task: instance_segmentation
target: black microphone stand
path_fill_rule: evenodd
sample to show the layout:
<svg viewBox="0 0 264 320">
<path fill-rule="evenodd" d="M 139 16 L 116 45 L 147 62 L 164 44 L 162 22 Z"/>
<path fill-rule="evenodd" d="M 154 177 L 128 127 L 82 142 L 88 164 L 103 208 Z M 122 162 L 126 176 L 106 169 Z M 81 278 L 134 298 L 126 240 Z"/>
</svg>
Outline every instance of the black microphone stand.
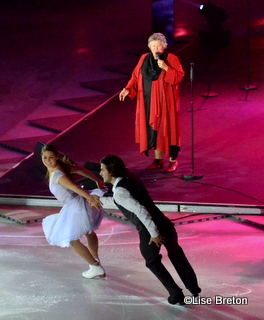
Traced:
<svg viewBox="0 0 264 320">
<path fill-rule="evenodd" d="M 247 0 L 247 84 L 245 87 L 241 87 L 241 89 L 246 90 L 247 92 L 246 96 L 245 101 L 247 101 L 248 93 L 248 91 L 253 90 L 257 89 L 257 87 L 250 84 L 251 80 L 251 66 L 250 62 L 251 58 L 250 37 L 250 0 Z"/>
<path fill-rule="evenodd" d="M 217 93 L 213 92 L 211 92 L 211 68 L 212 50 L 212 46 L 211 41 L 212 41 L 211 37 L 209 39 L 209 44 L 207 50 L 208 51 L 207 54 L 207 92 L 205 93 L 200 94 L 201 97 L 211 98 L 213 97 L 217 97 L 218 95 Z"/>
<path fill-rule="evenodd" d="M 182 178 L 184 180 L 198 180 L 203 178 L 203 175 L 194 175 L 194 113 L 193 90 L 193 68 L 194 64 L 192 61 L 190 64 L 190 74 L 191 92 L 191 160 L 192 164 L 191 169 L 191 175 L 183 175 Z"/>
</svg>

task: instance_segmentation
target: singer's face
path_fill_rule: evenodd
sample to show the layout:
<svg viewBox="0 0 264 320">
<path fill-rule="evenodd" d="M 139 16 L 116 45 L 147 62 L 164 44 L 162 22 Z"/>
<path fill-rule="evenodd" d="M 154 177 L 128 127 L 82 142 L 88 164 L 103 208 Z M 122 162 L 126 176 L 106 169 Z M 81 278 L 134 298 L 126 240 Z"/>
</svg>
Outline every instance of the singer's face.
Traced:
<svg viewBox="0 0 264 320">
<path fill-rule="evenodd" d="M 161 40 L 154 40 L 149 43 L 149 47 L 153 55 L 154 59 L 158 59 L 156 57 L 156 53 L 160 54 L 159 55 L 163 53 L 164 52 L 164 48 L 162 44 Z"/>
</svg>

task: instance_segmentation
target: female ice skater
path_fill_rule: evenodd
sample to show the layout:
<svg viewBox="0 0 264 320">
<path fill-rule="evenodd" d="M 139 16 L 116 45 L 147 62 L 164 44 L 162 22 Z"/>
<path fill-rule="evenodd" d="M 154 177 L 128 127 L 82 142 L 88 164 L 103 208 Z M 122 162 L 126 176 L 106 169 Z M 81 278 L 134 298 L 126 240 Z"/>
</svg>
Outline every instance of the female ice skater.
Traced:
<svg viewBox="0 0 264 320">
<path fill-rule="evenodd" d="M 98 238 L 94 231 L 98 228 L 102 220 L 104 214 L 98 197 L 104 194 L 103 190 L 104 186 L 103 182 L 89 171 L 81 167 L 72 165 L 64 161 L 59 157 L 59 153 L 55 145 L 45 145 L 42 149 L 42 161 L 47 169 L 47 176 L 49 183 L 49 188 L 51 192 L 63 205 L 59 213 L 48 216 L 43 220 L 43 230 L 47 240 L 52 245 L 56 245 L 62 247 L 67 247 L 71 246 L 75 252 L 85 260 L 89 265 L 89 269 L 82 273 L 83 277 L 90 279 L 97 278 L 101 278 L 105 277 L 105 272 L 99 261 L 98 254 Z M 75 184 L 72 180 L 72 174 L 76 174 L 75 173 L 95 181 L 99 189 L 95 189 L 91 194 Z M 80 240 L 82 236 L 86 236 L 87 246 L 84 245 Z"/>
</svg>

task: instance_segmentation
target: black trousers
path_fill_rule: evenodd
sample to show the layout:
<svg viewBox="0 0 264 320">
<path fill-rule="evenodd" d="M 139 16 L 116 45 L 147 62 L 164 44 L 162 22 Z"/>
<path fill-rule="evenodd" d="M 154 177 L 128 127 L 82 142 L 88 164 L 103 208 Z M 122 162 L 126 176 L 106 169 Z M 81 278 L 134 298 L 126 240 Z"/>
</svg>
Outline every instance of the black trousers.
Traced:
<svg viewBox="0 0 264 320">
<path fill-rule="evenodd" d="M 161 232 L 161 235 L 165 237 L 164 245 L 167 250 L 169 258 L 174 267 L 185 286 L 191 293 L 201 292 L 201 289 L 199 288 L 196 275 L 192 267 L 186 257 L 182 249 L 178 243 L 178 239 L 176 231 L 172 223 L 170 221 L 169 227 L 167 224 L 166 234 Z M 165 267 L 162 262 L 162 256 L 160 253 L 160 249 L 154 242 L 149 246 L 150 234 L 145 230 L 139 233 L 140 239 L 140 251 L 146 262 L 146 266 L 159 280 L 167 290 L 171 296 L 175 298 L 183 296 L 181 288 L 177 285 L 172 277 L 168 271 Z"/>
</svg>

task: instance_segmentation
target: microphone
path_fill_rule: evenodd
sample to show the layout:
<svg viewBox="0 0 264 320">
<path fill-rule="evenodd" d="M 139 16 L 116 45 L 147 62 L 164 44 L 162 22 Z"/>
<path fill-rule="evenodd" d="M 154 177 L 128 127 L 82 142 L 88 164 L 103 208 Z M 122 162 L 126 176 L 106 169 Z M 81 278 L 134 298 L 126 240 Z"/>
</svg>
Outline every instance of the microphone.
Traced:
<svg viewBox="0 0 264 320">
<path fill-rule="evenodd" d="M 193 78 L 193 69 L 194 63 L 191 62 L 190 65 L 190 79 L 192 82 Z"/>
<path fill-rule="evenodd" d="M 157 52 L 156 51 L 155 55 L 157 59 L 160 59 L 159 53 Z"/>
</svg>

